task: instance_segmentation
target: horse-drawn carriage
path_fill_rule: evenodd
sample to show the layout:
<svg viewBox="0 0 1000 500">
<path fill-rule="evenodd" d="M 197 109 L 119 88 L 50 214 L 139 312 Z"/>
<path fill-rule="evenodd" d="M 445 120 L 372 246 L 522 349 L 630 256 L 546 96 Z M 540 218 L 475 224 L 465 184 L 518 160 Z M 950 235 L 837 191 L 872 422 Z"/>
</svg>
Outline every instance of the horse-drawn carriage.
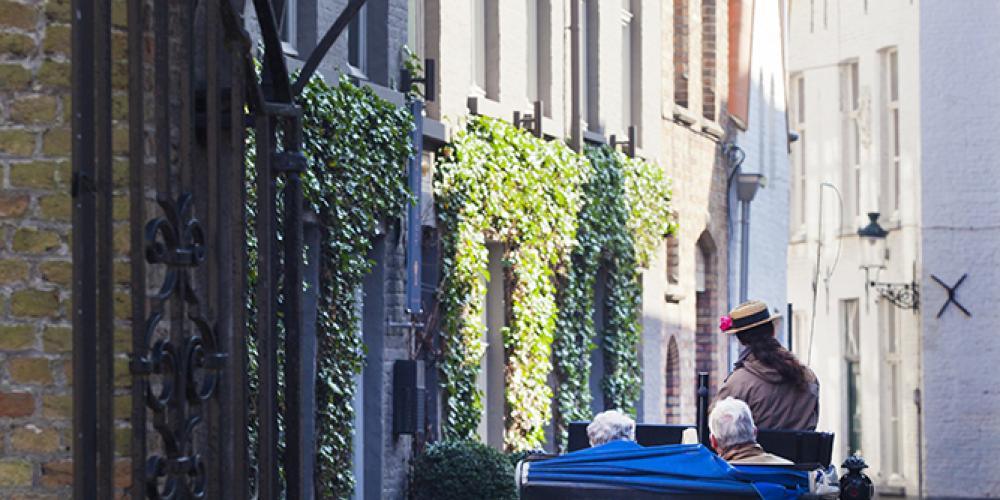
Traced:
<svg viewBox="0 0 1000 500">
<path fill-rule="evenodd" d="M 683 499 L 801 498 L 809 493 L 809 471 L 830 468 L 834 435 L 829 433 L 779 430 L 759 430 L 758 441 L 764 449 L 793 461 L 795 466 L 729 466 L 703 444 L 681 444 L 685 433 L 694 431 L 697 426 L 640 424 L 636 426 L 636 440 L 643 448 L 624 451 L 590 451 L 586 433 L 587 422 L 574 422 L 569 426 L 568 455 L 533 455 L 518 465 L 517 475 L 521 499 L 581 499 L 585 498 L 622 499 L 666 498 Z"/>
</svg>

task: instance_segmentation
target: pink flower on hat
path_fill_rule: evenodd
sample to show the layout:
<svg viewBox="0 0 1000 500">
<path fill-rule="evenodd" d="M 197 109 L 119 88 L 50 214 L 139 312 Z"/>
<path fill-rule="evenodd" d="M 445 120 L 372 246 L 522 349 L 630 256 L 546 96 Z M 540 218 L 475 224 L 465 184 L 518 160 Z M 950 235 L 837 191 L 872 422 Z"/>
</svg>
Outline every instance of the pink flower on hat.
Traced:
<svg viewBox="0 0 1000 500">
<path fill-rule="evenodd" d="M 731 328 L 733 324 L 731 317 L 727 316 L 721 316 L 719 322 L 719 327 L 721 331 L 725 331 Z"/>
</svg>

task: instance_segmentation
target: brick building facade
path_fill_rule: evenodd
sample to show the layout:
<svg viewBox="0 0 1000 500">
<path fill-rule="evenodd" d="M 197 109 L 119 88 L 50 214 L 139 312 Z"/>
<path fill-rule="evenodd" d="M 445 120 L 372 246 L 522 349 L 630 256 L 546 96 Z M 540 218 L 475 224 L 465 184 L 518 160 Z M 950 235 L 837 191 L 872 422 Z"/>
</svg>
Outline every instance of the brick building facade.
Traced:
<svg viewBox="0 0 1000 500">
<path fill-rule="evenodd" d="M 0 496 L 7 498 L 69 498 L 71 481 L 71 346 L 71 244 L 70 91 L 70 6 L 68 1 L 0 2 L 0 141 L 0 353 Z M 112 40 L 115 84 L 113 118 L 116 124 L 112 145 L 116 156 L 114 186 L 117 191 L 126 186 L 124 156 L 127 152 L 126 115 L 124 84 L 124 34 L 117 31 Z M 122 221 L 128 216 L 124 196 L 114 201 L 115 228 L 114 233 L 116 294 L 114 311 L 120 327 L 126 326 L 130 308 L 125 283 L 128 279 L 128 228 Z M 123 328 L 116 331 L 115 392 L 115 417 L 128 417 L 129 405 L 126 352 L 129 332 Z M 118 421 L 118 453 L 127 453 L 128 431 L 125 421 Z M 115 467 L 115 488 L 128 486 L 127 461 Z M 115 3 L 111 18 L 116 28 L 124 27 L 124 3 Z"/>
</svg>

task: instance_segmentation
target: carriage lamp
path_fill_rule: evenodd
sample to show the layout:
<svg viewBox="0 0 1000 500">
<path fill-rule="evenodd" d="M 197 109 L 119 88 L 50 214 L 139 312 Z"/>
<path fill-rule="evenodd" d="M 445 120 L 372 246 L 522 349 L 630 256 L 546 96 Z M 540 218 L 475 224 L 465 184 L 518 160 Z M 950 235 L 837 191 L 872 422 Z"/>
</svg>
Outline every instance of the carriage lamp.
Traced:
<svg viewBox="0 0 1000 500">
<path fill-rule="evenodd" d="M 865 270 L 865 278 L 866 294 L 873 288 L 880 296 L 900 308 L 915 310 L 919 310 L 919 286 L 915 279 L 909 283 L 894 283 L 877 281 L 878 272 L 887 267 L 886 237 L 889 233 L 877 223 L 880 215 L 877 211 L 868 213 L 869 224 L 858 230 L 861 248 L 861 268 Z M 873 270 L 876 278 L 870 278 Z"/>
</svg>

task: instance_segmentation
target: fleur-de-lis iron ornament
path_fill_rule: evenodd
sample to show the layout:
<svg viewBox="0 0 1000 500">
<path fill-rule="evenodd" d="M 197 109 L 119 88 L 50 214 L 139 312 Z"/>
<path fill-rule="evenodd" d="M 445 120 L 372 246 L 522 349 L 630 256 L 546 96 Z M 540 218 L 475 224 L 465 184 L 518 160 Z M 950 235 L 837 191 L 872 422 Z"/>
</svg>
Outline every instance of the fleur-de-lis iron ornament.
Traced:
<svg viewBox="0 0 1000 500">
<path fill-rule="evenodd" d="M 194 435 L 202 422 L 202 403 L 213 397 L 226 356 L 220 350 L 215 329 L 204 316 L 190 273 L 205 261 L 205 238 L 201 224 L 192 214 L 192 196 L 185 192 L 175 200 L 160 196 L 157 201 L 164 215 L 148 221 L 145 227 L 145 256 L 149 264 L 166 266 L 165 275 L 157 293 L 151 296 L 151 310 L 145 322 L 145 339 L 150 351 L 144 356 L 134 356 L 130 366 L 136 382 L 145 384 L 146 404 L 153 414 L 153 427 L 161 438 L 161 449 L 146 459 L 146 493 L 148 498 L 160 499 L 187 498 L 204 498 L 207 480 L 205 463 L 196 446 Z M 172 305 L 169 328 L 172 334 L 157 336 L 168 305 Z"/>
</svg>

